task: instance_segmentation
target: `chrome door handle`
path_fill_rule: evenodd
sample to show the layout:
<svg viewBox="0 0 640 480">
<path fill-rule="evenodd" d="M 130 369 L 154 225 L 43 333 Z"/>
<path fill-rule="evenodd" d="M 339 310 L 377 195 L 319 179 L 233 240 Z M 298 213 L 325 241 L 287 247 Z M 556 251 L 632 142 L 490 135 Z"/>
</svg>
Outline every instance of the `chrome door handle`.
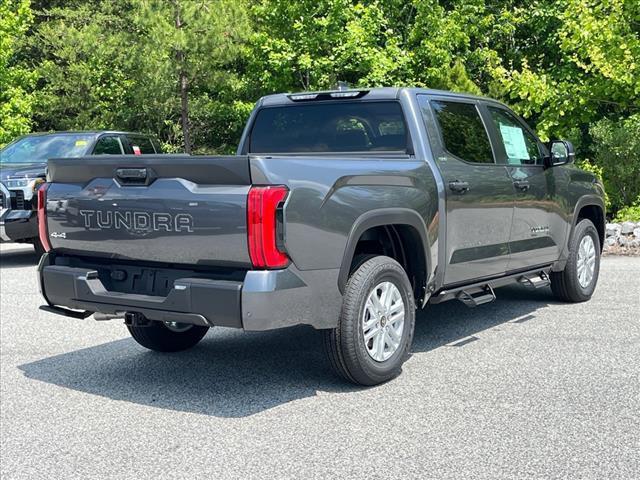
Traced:
<svg viewBox="0 0 640 480">
<path fill-rule="evenodd" d="M 453 192 L 460 193 L 464 193 L 468 191 L 470 187 L 468 182 L 455 180 L 456 181 L 453 181 L 449 182 L 449 187 Z"/>
<path fill-rule="evenodd" d="M 530 189 L 530 184 L 528 181 L 524 180 L 513 181 L 514 186 L 519 190 L 524 191 L 526 191 Z"/>
</svg>

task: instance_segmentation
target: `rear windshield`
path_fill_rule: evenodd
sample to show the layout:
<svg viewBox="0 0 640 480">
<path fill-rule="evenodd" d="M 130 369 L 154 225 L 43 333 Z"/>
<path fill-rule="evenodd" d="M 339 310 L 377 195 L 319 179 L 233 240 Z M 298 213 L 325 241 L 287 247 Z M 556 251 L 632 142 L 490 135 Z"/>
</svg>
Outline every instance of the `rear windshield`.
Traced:
<svg viewBox="0 0 640 480">
<path fill-rule="evenodd" d="M 79 157 L 85 155 L 93 142 L 95 134 L 55 134 L 51 135 L 46 135 L 28 136 L 20 139 L 10 144 L 0 151 L 0 163 L 5 164 L 17 164 L 44 163 L 50 158 L 56 158 Z"/>
<path fill-rule="evenodd" d="M 385 151 L 406 152 L 408 143 L 407 130 L 401 107 L 397 101 L 385 102 L 347 102 L 298 105 L 262 108 L 257 114 L 249 139 L 249 153 L 293 153 L 316 152 L 360 152 Z"/>
</svg>

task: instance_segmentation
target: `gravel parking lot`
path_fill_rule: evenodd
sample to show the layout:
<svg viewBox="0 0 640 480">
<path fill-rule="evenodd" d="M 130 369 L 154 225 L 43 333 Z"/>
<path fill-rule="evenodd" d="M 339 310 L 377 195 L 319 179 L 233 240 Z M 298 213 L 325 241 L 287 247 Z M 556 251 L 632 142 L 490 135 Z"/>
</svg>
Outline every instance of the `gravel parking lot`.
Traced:
<svg viewBox="0 0 640 480">
<path fill-rule="evenodd" d="M 599 286 L 591 302 L 574 305 L 555 303 L 548 288 L 533 292 L 518 286 L 497 290 L 498 301 L 472 310 L 456 302 L 432 306 L 419 315 L 412 357 L 399 378 L 378 388 L 358 389 L 339 382 L 332 375 L 322 353 L 320 335 L 308 327 L 256 334 L 224 329 L 212 330 L 201 344 L 187 353 L 164 355 L 146 351 L 131 340 L 120 321 L 71 320 L 41 311 L 32 251 L 24 246 L 3 245 L 0 254 L 1 399 L 1 475 L 2 479 L 70 478 L 464 478 L 638 478 L 640 472 L 640 258 L 604 258 Z"/>
</svg>

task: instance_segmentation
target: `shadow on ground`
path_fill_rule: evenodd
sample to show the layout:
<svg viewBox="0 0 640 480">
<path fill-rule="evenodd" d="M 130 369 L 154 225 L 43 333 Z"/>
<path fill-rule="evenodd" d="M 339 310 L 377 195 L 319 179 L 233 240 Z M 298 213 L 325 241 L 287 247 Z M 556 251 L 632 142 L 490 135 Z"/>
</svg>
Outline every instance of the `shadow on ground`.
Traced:
<svg viewBox="0 0 640 480">
<path fill-rule="evenodd" d="M 0 251 L 0 268 L 16 268 L 30 266 L 35 266 L 38 264 L 39 258 L 33 249 L 30 245 L 25 245 L 25 248 L 20 250 Z"/>
<path fill-rule="evenodd" d="M 264 333 L 245 333 L 228 329 L 215 329 L 193 350 L 176 354 L 161 354 L 144 350 L 131 339 L 120 340 L 48 358 L 19 367 L 27 377 L 83 392 L 119 400 L 168 409 L 225 417 L 242 417 L 254 414 L 294 400 L 314 396 L 319 391 L 344 392 L 357 391 L 356 387 L 346 384 L 335 377 L 324 358 L 321 333 L 307 327 L 297 327 Z M 497 290 L 498 301 L 471 310 L 457 301 L 431 306 L 419 314 L 413 348 L 414 353 L 434 350 L 501 324 L 529 316 L 534 321 L 536 310 L 547 305 L 552 298 L 549 290 L 531 291 L 517 285 Z"/>
</svg>

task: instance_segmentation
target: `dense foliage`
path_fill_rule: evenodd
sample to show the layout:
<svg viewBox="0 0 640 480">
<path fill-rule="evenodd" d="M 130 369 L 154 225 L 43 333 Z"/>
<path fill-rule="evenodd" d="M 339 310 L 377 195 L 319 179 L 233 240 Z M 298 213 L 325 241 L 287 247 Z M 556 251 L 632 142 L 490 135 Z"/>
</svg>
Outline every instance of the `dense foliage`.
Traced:
<svg viewBox="0 0 640 480">
<path fill-rule="evenodd" d="M 0 0 L 0 145 L 10 141 L 13 137 L 28 132 L 31 126 L 32 102 L 33 96 L 31 92 L 34 76 L 20 59 L 20 43 L 29 27 L 32 17 L 28 0 L 10 1 Z"/>
<path fill-rule="evenodd" d="M 29 130 L 115 128 L 155 133 L 170 151 L 189 149 L 195 152 L 232 152 L 249 112 L 259 96 L 272 92 L 330 88 L 341 80 L 357 86 L 412 85 L 484 94 L 505 101 L 536 126 L 541 139 L 561 137 L 572 140 L 585 167 L 601 173 L 614 211 L 633 202 L 640 193 L 640 2 L 634 0 L 173 0 L 0 0 L 0 145 Z"/>
<path fill-rule="evenodd" d="M 635 222 L 640 222 L 640 196 L 632 205 L 626 206 L 620 209 L 617 213 L 613 220 L 615 222 L 622 222 L 626 221 Z"/>
</svg>

